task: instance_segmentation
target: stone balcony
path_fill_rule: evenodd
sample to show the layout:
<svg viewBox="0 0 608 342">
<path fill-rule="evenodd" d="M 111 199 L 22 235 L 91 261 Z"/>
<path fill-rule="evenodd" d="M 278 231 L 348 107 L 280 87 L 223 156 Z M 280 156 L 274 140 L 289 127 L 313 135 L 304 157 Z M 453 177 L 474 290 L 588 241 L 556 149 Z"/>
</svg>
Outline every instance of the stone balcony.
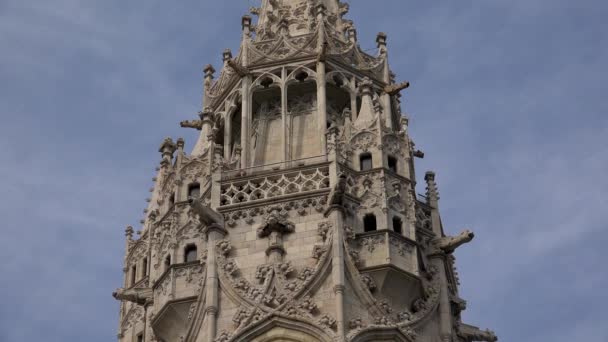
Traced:
<svg viewBox="0 0 608 342">
<path fill-rule="evenodd" d="M 355 241 L 351 243 L 351 248 L 355 250 L 359 253 L 359 267 L 363 270 L 375 268 L 389 265 L 398 269 L 416 276 L 418 275 L 418 269 L 416 252 L 417 244 L 416 242 L 392 231 L 388 230 L 381 230 L 357 234 Z"/>
<path fill-rule="evenodd" d="M 157 308 L 161 308 L 167 303 L 173 300 L 187 298 L 197 296 L 204 280 L 205 265 L 198 261 L 171 265 L 159 278 L 154 285 L 154 303 Z"/>
<path fill-rule="evenodd" d="M 381 230 L 357 234 L 354 240 L 349 243 L 349 252 L 354 255 L 360 272 L 365 275 L 373 285 L 374 290 L 381 298 L 393 298 L 393 307 L 409 307 L 413 301 L 423 295 L 422 284 L 419 274 L 416 242 L 390 230 Z"/>
</svg>

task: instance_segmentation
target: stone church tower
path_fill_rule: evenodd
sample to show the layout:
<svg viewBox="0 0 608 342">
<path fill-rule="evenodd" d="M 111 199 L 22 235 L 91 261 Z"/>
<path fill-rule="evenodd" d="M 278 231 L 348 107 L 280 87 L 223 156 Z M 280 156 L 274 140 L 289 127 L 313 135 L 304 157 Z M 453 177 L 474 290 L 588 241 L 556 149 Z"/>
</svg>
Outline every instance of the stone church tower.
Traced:
<svg viewBox="0 0 608 342">
<path fill-rule="evenodd" d="M 441 223 L 434 172 L 426 172 L 426 196 L 416 196 L 414 159 L 423 157 L 408 136 L 408 121 L 400 109 L 400 93 L 410 84 L 397 82 L 390 68 L 386 33 L 377 35 L 378 54 L 370 55 L 360 49 L 354 24 L 345 18 L 349 6 L 337 0 L 262 0 L 261 7 L 250 9 L 257 23 L 249 15 L 242 18 L 242 40 L 239 52 L 224 51 L 221 71 L 216 78 L 213 66 L 205 67 L 203 109 L 195 120 L 181 122 L 182 126 L 200 130 L 200 137 L 190 153 L 186 153 L 184 140 L 165 139 L 159 149 L 162 157 L 141 231 L 136 239 L 132 227 L 127 227 L 123 286 L 113 294 L 120 302 L 119 342 L 165 342 L 392 341 L 447 342 L 496 341 L 496 335 L 460 321 L 466 302 L 459 295 L 454 250 L 474 237 L 470 231 L 448 237 Z"/>
</svg>

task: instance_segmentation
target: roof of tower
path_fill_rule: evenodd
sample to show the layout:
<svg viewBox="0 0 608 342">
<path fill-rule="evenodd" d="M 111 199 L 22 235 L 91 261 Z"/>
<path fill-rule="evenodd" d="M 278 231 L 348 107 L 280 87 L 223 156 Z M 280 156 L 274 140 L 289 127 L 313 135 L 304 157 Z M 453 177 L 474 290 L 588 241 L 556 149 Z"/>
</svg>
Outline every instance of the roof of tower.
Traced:
<svg viewBox="0 0 608 342">
<path fill-rule="evenodd" d="M 374 56 L 363 51 L 358 44 L 356 32 L 351 21 L 344 18 L 349 8 L 348 4 L 335 0 L 262 0 L 261 7 L 250 9 L 251 13 L 258 16 L 258 21 L 254 26 L 249 16 L 243 17 L 243 40 L 238 53 L 233 60 L 226 60 L 219 76 L 207 89 L 205 106 L 215 109 L 237 83 L 243 73 L 255 68 L 279 64 L 291 60 L 329 58 L 358 73 L 363 77 L 367 76 L 376 81 L 384 81 L 386 53 L 386 34 L 381 33 L 377 42 L 380 49 L 379 54 Z"/>
</svg>

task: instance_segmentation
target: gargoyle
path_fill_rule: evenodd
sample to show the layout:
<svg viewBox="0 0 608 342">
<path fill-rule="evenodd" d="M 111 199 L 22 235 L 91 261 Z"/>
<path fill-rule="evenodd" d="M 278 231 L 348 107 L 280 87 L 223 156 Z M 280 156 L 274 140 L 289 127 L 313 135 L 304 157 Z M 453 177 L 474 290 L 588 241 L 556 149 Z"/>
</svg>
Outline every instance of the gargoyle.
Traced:
<svg viewBox="0 0 608 342">
<path fill-rule="evenodd" d="M 392 84 L 388 85 L 384 88 L 384 92 L 392 96 L 399 94 L 401 91 L 409 87 L 410 83 L 406 81 L 401 83 L 396 84 Z"/>
<path fill-rule="evenodd" d="M 229 59 L 227 62 L 228 66 L 236 72 L 240 77 L 244 77 L 250 74 L 250 71 L 245 67 L 241 65 L 236 63 L 233 59 Z"/>
<path fill-rule="evenodd" d="M 437 249 L 441 250 L 445 253 L 450 254 L 452 253 L 460 246 L 471 241 L 474 237 L 474 233 L 468 230 L 466 230 L 456 236 L 448 236 L 440 238 L 434 239 L 431 244 Z"/>
<path fill-rule="evenodd" d="M 340 174 L 338 177 L 337 183 L 331 191 L 328 198 L 329 198 L 328 205 L 329 207 L 336 206 L 341 206 L 343 203 L 343 198 L 346 191 L 346 185 L 347 179 L 344 174 Z"/>
<path fill-rule="evenodd" d="M 203 122 L 200 120 L 194 120 L 190 121 L 184 121 L 180 122 L 180 126 L 183 128 L 193 128 L 198 130 L 202 130 Z"/>
<path fill-rule="evenodd" d="M 196 199 L 196 200 L 192 198 L 188 200 L 190 204 L 193 213 L 197 216 L 201 223 L 207 226 L 215 226 L 224 227 L 224 217 L 209 207 L 203 204 L 202 199 Z"/>
<path fill-rule="evenodd" d="M 153 302 L 153 290 L 150 288 L 138 288 L 126 289 L 120 288 L 111 294 L 116 299 L 122 301 L 127 301 L 135 303 L 140 305 L 144 305 Z"/>
<path fill-rule="evenodd" d="M 476 327 L 467 324 L 459 323 L 457 326 L 457 335 L 467 342 L 479 341 L 486 342 L 496 342 L 498 339 L 494 332 L 489 330 L 484 331 Z"/>
</svg>

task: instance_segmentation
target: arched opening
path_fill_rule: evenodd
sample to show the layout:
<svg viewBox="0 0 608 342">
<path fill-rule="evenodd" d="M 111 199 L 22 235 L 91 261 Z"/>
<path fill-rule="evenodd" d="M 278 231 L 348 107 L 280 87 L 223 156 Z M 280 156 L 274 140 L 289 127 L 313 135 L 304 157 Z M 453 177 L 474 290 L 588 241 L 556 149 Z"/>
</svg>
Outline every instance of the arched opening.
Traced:
<svg viewBox="0 0 608 342">
<path fill-rule="evenodd" d="M 397 168 L 398 159 L 396 158 L 392 156 L 388 156 L 388 167 L 392 172 L 397 173 L 398 169 Z"/>
<path fill-rule="evenodd" d="M 377 223 L 376 218 L 374 214 L 366 214 L 364 217 L 363 221 L 364 225 L 364 232 L 369 232 L 376 231 L 377 229 Z"/>
<path fill-rule="evenodd" d="M 324 133 L 319 131 L 317 109 L 317 88 L 315 79 L 309 75 L 309 71 L 305 70 L 297 70 L 294 75 L 295 81 L 291 80 L 287 87 L 287 125 L 291 128 L 287 137 L 288 147 L 288 159 L 294 160 L 317 156 L 322 154 L 319 135 Z"/>
<path fill-rule="evenodd" d="M 281 148 L 281 138 L 282 122 L 281 118 L 282 110 L 281 88 L 275 85 L 273 79 L 268 77 L 261 81 L 262 88 L 258 88 L 252 95 L 252 121 L 250 131 L 250 149 L 252 158 L 251 162 L 253 166 L 259 166 L 279 162 L 283 159 L 280 152 Z"/>
<path fill-rule="evenodd" d="M 200 196 L 200 184 L 198 183 L 193 183 L 188 186 L 188 199 L 198 199 Z"/>
<path fill-rule="evenodd" d="M 369 153 L 364 153 L 359 156 L 360 167 L 360 171 L 367 171 L 372 169 L 373 167 L 373 162 L 372 155 Z"/>
<path fill-rule="evenodd" d="M 196 261 L 198 258 L 197 249 L 196 245 L 192 244 L 185 246 L 184 253 L 184 262 L 188 263 L 191 262 Z"/>
<path fill-rule="evenodd" d="M 342 127 L 347 119 L 352 122 L 353 118 L 352 114 L 353 110 L 352 106 L 351 95 L 346 86 L 346 81 L 338 75 L 334 75 L 327 84 L 327 108 L 328 118 L 327 127 L 330 127 L 332 124 L 339 127 Z M 346 117 L 346 109 L 351 114 Z"/>
<path fill-rule="evenodd" d="M 171 265 L 171 255 L 167 255 L 165 258 L 164 263 L 164 268 L 165 270 L 169 269 L 169 268 Z"/>
<path fill-rule="evenodd" d="M 241 141 L 242 117 L 242 107 L 240 101 L 232 114 L 230 118 L 230 133 L 229 131 L 230 137 L 230 156 L 229 160 L 233 161 L 232 160 L 236 155 L 236 146 L 242 146 Z"/>
<path fill-rule="evenodd" d="M 399 234 L 402 234 L 403 232 L 403 225 L 402 220 L 398 217 L 393 217 L 392 221 L 393 225 L 393 231 Z"/>
</svg>

